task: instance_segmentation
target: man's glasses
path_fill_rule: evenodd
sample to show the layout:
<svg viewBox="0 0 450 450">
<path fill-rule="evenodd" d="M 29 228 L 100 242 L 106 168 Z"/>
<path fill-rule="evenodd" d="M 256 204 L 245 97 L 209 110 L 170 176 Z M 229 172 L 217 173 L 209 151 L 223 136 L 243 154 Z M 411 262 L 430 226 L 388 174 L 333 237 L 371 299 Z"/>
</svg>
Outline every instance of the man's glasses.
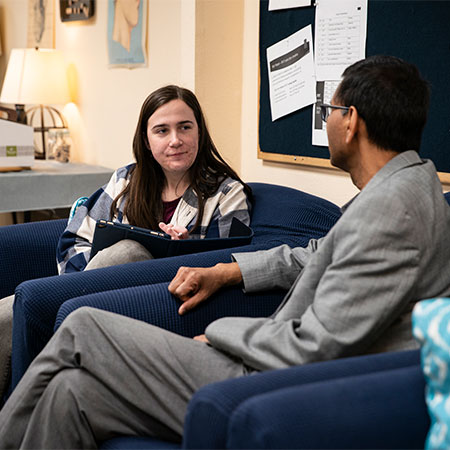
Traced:
<svg viewBox="0 0 450 450">
<path fill-rule="evenodd" d="M 344 115 L 347 113 L 350 108 L 348 107 L 321 103 L 320 106 L 321 117 L 322 121 L 327 122 L 327 120 L 331 112 L 331 109 L 340 109 L 344 111 L 345 111 Z"/>
</svg>

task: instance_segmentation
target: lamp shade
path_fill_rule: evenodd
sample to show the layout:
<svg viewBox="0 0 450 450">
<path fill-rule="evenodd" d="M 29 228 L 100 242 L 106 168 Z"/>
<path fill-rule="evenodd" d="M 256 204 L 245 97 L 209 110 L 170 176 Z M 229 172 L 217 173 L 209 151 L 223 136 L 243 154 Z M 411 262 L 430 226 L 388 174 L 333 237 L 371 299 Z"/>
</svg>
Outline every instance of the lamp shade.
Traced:
<svg viewBox="0 0 450 450">
<path fill-rule="evenodd" d="M 62 52 L 52 49 L 40 49 L 28 48 L 26 49 L 12 49 L 11 52 L 3 85 L 0 97 L 0 102 L 4 103 L 21 104 L 64 104 L 70 102 L 66 68 L 63 57 Z"/>
</svg>

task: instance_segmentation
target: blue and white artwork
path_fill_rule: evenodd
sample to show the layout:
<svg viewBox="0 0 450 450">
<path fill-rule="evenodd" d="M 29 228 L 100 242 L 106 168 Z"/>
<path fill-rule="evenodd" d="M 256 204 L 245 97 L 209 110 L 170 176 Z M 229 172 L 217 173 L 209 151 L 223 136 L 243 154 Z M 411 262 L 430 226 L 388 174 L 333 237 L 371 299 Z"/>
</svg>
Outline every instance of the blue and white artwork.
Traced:
<svg viewBox="0 0 450 450">
<path fill-rule="evenodd" d="M 112 67 L 137 67 L 146 65 L 146 47 L 145 43 L 146 31 L 146 22 L 147 0 L 108 0 L 108 47 L 109 65 Z"/>
</svg>

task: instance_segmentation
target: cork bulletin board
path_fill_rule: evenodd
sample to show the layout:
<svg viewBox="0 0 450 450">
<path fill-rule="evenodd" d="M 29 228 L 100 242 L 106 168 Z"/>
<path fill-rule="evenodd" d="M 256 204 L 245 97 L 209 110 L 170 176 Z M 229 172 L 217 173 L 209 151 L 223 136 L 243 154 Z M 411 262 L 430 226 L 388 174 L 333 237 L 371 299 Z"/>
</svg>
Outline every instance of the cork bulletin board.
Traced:
<svg viewBox="0 0 450 450">
<path fill-rule="evenodd" d="M 423 135 L 420 156 L 433 160 L 442 182 L 450 183 L 450 1 L 432 0 L 368 0 L 368 7 L 366 55 L 383 54 L 392 54 L 417 65 L 422 74 L 431 86 L 431 99 L 428 120 Z M 312 146 L 312 106 L 304 108 L 272 122 L 269 97 L 269 85 L 267 69 L 266 49 L 270 46 L 312 23 L 314 33 L 315 6 L 272 11 L 268 11 L 268 0 L 260 0 L 259 68 L 260 72 L 259 113 L 259 136 L 258 157 L 264 160 L 310 165 L 330 168 L 328 147 Z"/>
</svg>

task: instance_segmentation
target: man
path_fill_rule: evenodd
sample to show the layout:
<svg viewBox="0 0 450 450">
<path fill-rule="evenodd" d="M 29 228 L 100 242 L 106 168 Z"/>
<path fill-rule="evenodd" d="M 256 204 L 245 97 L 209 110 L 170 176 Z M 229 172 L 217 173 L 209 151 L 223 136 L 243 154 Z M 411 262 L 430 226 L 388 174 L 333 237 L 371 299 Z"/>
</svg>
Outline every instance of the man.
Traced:
<svg viewBox="0 0 450 450">
<path fill-rule="evenodd" d="M 148 435 L 175 439 L 181 436 L 187 403 L 196 389 L 208 383 L 260 371 L 368 352 L 415 348 L 410 329 L 410 313 L 414 303 L 423 298 L 450 295 L 450 241 L 444 237 L 450 232 L 450 208 L 446 205 L 433 163 L 421 160 L 417 155 L 428 106 L 428 88 L 415 67 L 393 57 L 379 56 L 360 61 L 347 69 L 330 105 L 322 107 L 327 124 L 331 162 L 349 173 L 361 193 L 347 205 L 341 218 L 324 239 L 310 242 L 307 249 L 283 246 L 263 252 L 234 255 L 235 262 L 206 269 L 181 269 L 168 288 L 183 301 L 179 313 L 183 313 L 226 285 L 242 283 L 247 292 L 279 286 L 291 289 L 278 309 L 271 318 L 222 318 L 209 325 L 204 336 L 191 340 L 141 322 L 88 308 L 81 309 L 71 315 L 31 366 L 0 414 L 0 448 L 90 448 L 115 434 Z"/>
</svg>

